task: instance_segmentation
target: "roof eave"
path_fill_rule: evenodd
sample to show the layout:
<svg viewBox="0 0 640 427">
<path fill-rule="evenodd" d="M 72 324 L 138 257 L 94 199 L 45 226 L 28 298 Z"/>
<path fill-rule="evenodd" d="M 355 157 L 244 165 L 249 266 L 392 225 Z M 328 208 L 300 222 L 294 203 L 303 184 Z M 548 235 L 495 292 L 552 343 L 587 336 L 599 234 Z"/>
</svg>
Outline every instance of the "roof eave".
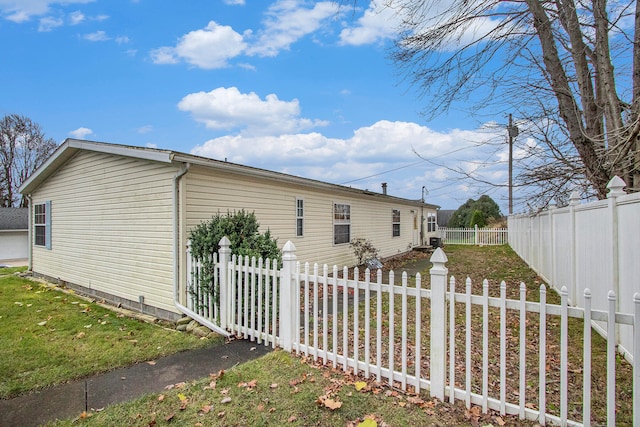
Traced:
<svg viewBox="0 0 640 427">
<path fill-rule="evenodd" d="M 19 192 L 23 194 L 29 194 L 35 189 L 48 177 L 71 157 L 80 150 L 84 150 L 108 154 L 112 154 L 165 163 L 171 163 L 173 155 L 171 151 L 161 150 L 156 150 L 111 144 L 92 141 L 72 139 L 66 139 L 46 161 L 33 173 L 29 177 L 19 188 Z"/>
<path fill-rule="evenodd" d="M 287 183 L 291 183 L 303 186 L 334 191 L 338 190 L 345 192 L 352 193 L 385 199 L 391 201 L 395 200 L 399 202 L 412 204 L 419 207 L 422 206 L 438 210 L 439 206 L 425 203 L 420 200 L 412 200 L 370 191 L 325 182 L 267 170 L 238 164 L 181 153 L 174 152 L 173 159 L 176 162 L 183 162 L 220 170 L 226 172 L 232 172 L 244 175 L 248 175 Z"/>
</svg>

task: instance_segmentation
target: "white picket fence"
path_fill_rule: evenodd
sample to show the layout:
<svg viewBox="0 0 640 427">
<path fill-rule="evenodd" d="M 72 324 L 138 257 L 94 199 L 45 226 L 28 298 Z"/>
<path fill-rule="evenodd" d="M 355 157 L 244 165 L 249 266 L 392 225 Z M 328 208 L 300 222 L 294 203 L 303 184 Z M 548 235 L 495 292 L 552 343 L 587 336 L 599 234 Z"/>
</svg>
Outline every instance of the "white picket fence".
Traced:
<svg viewBox="0 0 640 427">
<path fill-rule="evenodd" d="M 474 228 L 458 228 L 438 227 L 438 232 L 443 243 L 469 245 L 501 245 L 508 244 L 508 229 L 499 229 L 479 228 L 476 224 Z"/>
<path fill-rule="evenodd" d="M 396 285 L 394 273 L 390 271 L 388 283 L 383 283 L 381 270 L 377 272 L 373 281 L 368 268 L 361 279 L 359 270 L 297 263 L 293 243 L 285 243 L 281 269 L 273 262 L 230 256 L 229 241 L 223 237 L 219 257 L 214 257 L 217 297 L 197 291 L 202 264 L 189 258 L 189 307 L 203 320 L 244 338 L 305 355 L 362 376 L 418 393 L 427 389 L 432 397 L 450 401 L 463 400 L 468 408 L 478 404 L 485 413 L 490 409 L 546 424 L 590 426 L 593 394 L 591 388 L 592 361 L 590 321 L 584 322 L 582 367 L 582 400 L 579 413 L 567 400 L 569 383 L 575 388 L 575 369 L 569 370 L 568 318 L 597 320 L 605 323 L 612 337 L 619 325 L 633 325 L 636 349 L 640 348 L 640 294 L 633 295 L 634 314 L 615 313 L 615 293 L 610 292 L 608 310 L 592 310 L 589 290 L 584 293 L 584 308 L 569 307 L 566 289 L 561 289 L 561 305 L 546 304 L 546 286 L 540 286 L 540 302 L 527 301 L 525 284 L 520 285 L 519 299 L 507 299 L 504 281 L 500 286 L 500 297 L 489 296 L 489 282 L 483 282 L 483 295 L 473 295 L 471 281 L 467 280 L 463 293 L 456 292 L 456 279 L 447 277 L 446 255 L 440 248 L 431 256 L 430 289 L 425 289 L 419 274 L 412 281 L 403 272 L 400 285 Z M 615 341 L 607 342 L 606 372 L 607 378 L 606 420 L 596 422 L 616 425 L 616 358 Z M 640 359 L 633 363 L 633 423 L 640 426 Z M 476 375 L 472 360 L 476 354 L 482 354 L 481 375 Z M 540 325 L 527 335 L 527 324 L 535 320 Z M 526 370 L 532 357 L 537 363 L 537 369 Z M 559 345 L 546 345 L 549 336 L 554 336 Z M 464 345 L 457 344 L 455 337 L 464 333 Z M 558 383 L 560 388 L 551 393 L 550 383 Z M 517 361 L 508 365 L 505 361 L 517 354 Z M 518 366 L 518 372 L 507 371 L 508 366 Z M 482 321 L 472 320 L 479 310 Z M 559 366 L 548 366 L 559 359 Z M 516 318 L 518 329 L 511 328 Z M 538 392 L 532 397 L 532 387 Z"/>
</svg>

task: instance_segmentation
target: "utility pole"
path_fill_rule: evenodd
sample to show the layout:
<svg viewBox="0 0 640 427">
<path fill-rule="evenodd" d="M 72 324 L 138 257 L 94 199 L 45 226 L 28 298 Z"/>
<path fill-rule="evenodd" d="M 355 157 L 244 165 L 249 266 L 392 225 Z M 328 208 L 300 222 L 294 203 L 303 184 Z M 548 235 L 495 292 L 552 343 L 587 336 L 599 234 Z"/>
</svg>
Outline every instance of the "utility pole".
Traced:
<svg viewBox="0 0 640 427">
<path fill-rule="evenodd" d="M 518 136 L 519 132 L 518 127 L 513 125 L 512 114 L 509 114 L 509 121 L 507 129 L 508 131 L 509 155 L 508 177 L 509 181 L 509 215 L 513 214 L 513 139 Z"/>
</svg>

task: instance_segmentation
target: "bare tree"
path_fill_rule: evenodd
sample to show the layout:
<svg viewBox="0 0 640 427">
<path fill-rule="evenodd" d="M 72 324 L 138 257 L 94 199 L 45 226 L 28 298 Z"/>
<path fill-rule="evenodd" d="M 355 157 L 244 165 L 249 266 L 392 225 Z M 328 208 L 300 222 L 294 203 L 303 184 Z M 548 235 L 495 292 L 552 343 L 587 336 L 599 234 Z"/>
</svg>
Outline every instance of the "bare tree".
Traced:
<svg viewBox="0 0 640 427">
<path fill-rule="evenodd" d="M 430 101 L 426 111 L 430 118 L 445 111 L 455 103 L 473 98 L 480 99 L 469 108 L 476 111 L 489 107 L 498 115 L 513 111 L 531 125 L 529 135 L 539 142 L 536 155 L 520 165 L 521 173 L 517 178 L 520 185 L 537 184 L 549 194 L 566 192 L 567 187 L 579 185 L 589 194 L 602 198 L 606 197 L 606 186 L 613 175 L 622 176 L 631 191 L 640 191 L 640 4 L 629 0 L 522 0 L 514 1 L 492 0 L 386 0 L 387 6 L 395 9 L 402 22 L 392 56 L 408 80 L 420 89 L 420 94 Z"/>
<path fill-rule="evenodd" d="M 0 121 L 0 159 L 1 163 L 0 176 L 0 207 L 27 206 L 26 198 L 21 198 L 17 190 L 20 186 L 55 150 L 57 145 L 53 139 L 47 139 L 39 125 L 27 117 L 13 114 L 2 117 Z"/>
</svg>

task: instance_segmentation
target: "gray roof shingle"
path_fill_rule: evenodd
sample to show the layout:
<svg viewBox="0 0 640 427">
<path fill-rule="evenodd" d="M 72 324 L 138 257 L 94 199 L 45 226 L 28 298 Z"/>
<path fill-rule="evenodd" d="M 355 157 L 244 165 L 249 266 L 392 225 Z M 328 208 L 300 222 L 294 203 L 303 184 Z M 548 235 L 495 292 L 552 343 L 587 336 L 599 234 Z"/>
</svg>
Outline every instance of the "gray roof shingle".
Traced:
<svg viewBox="0 0 640 427">
<path fill-rule="evenodd" d="M 28 208 L 0 208 L 0 230 L 24 230 L 28 229 Z"/>
</svg>

